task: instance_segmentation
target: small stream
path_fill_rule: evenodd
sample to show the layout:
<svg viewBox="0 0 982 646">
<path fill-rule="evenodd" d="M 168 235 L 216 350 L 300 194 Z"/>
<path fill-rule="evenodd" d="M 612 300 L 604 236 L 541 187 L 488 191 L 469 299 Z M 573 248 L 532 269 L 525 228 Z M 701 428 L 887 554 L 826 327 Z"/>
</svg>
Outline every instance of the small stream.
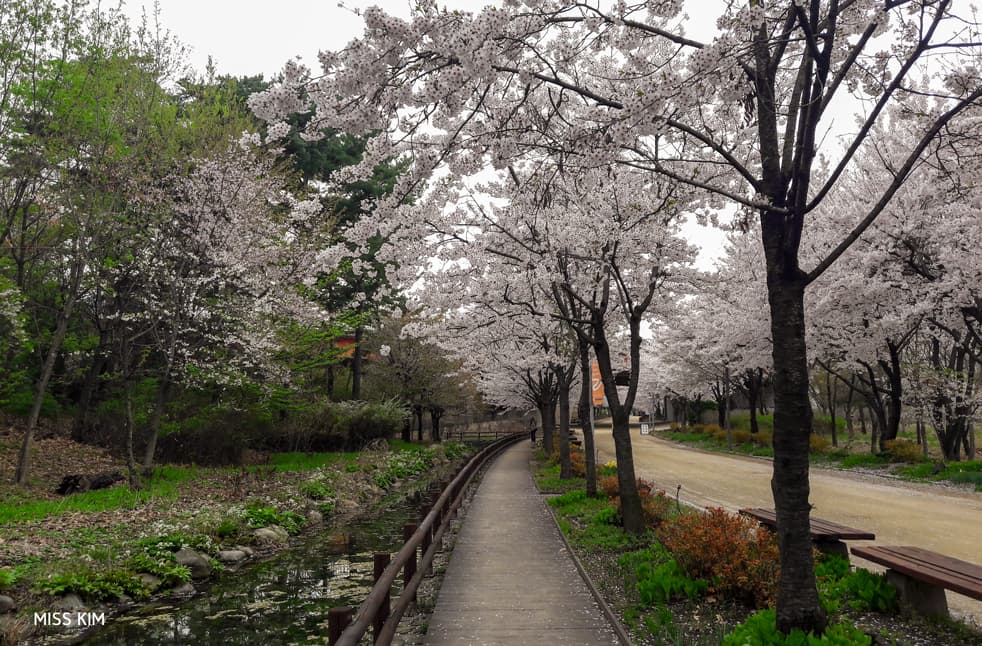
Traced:
<svg viewBox="0 0 982 646">
<path fill-rule="evenodd" d="M 405 523 L 417 521 L 423 502 L 401 501 L 373 518 L 355 522 L 343 528 L 327 528 L 317 533 L 305 535 L 302 543 L 255 565 L 246 565 L 246 571 L 222 576 L 191 598 L 181 600 L 173 598 L 145 604 L 123 615 L 107 620 L 107 625 L 72 643 L 87 645 L 122 644 L 129 646 L 155 646 L 163 644 L 220 644 L 224 646 L 326 643 L 328 609 L 340 605 L 358 606 L 368 594 L 373 582 L 373 552 L 395 552 L 402 544 L 402 528 Z M 393 588 L 393 598 L 399 589 Z"/>
</svg>

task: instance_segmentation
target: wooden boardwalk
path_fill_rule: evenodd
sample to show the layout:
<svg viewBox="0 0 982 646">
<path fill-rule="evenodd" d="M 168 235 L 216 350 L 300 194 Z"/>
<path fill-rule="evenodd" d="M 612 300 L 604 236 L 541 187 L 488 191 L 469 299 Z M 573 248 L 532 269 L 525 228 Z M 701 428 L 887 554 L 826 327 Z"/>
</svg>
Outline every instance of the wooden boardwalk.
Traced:
<svg viewBox="0 0 982 646">
<path fill-rule="evenodd" d="M 432 645 L 543 645 L 596 646 L 621 643 L 578 572 L 540 495 L 536 491 L 528 468 L 529 443 L 520 442 L 503 453 L 489 468 L 467 512 L 442 584 L 434 613 L 429 623 L 425 643 Z"/>
</svg>

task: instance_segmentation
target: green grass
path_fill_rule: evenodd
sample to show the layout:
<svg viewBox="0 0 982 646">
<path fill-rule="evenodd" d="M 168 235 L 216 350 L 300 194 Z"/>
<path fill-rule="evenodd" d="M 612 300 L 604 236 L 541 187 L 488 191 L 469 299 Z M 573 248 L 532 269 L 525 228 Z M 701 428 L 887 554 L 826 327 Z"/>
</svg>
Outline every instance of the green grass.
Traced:
<svg viewBox="0 0 982 646">
<path fill-rule="evenodd" d="M 886 455 L 870 454 L 855 454 L 846 457 L 840 462 L 840 466 L 844 468 L 863 467 L 874 467 L 889 465 L 889 459 Z"/>
<path fill-rule="evenodd" d="M 0 524 L 21 521 L 36 520 L 72 512 L 99 512 L 119 509 L 134 508 L 154 499 L 171 499 L 176 498 L 180 484 L 192 478 L 196 472 L 194 468 L 170 466 L 156 468 L 152 482 L 141 490 L 133 491 L 128 486 L 120 486 L 70 495 L 57 500 L 32 500 L 14 494 L 0 503 Z"/>
<path fill-rule="evenodd" d="M 922 463 L 898 469 L 897 473 L 903 477 L 915 480 L 946 480 L 957 483 L 975 485 L 976 491 L 982 491 L 982 461 L 967 461 L 963 462 L 951 462 L 946 464 L 944 468 L 935 473 L 936 467 L 934 463 Z"/>
<path fill-rule="evenodd" d="M 269 465 L 280 471 L 309 471 L 330 465 L 345 462 L 354 462 L 360 454 L 356 452 L 323 452 L 317 453 L 287 452 L 285 453 L 274 453 L 269 456 Z M 257 469 L 262 467 L 252 467 Z"/>
</svg>

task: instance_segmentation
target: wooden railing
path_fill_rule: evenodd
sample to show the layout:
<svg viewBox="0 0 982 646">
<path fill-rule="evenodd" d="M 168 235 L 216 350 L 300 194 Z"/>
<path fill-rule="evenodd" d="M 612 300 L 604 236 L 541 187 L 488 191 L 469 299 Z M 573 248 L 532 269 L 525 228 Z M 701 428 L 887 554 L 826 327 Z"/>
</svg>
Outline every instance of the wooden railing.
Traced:
<svg viewBox="0 0 982 646">
<path fill-rule="evenodd" d="M 428 574 L 445 532 L 463 499 L 467 486 L 482 465 L 513 443 L 527 437 L 523 431 L 504 436 L 485 447 L 468 461 L 451 481 L 441 483 L 441 490 L 433 494 L 432 506 L 418 525 L 411 524 L 404 526 L 404 546 L 393 556 L 386 553 L 375 553 L 375 585 L 356 613 L 349 607 L 334 607 L 328 613 L 328 644 L 342 646 L 356 646 L 371 626 L 374 644 L 388 645 L 392 641 L 400 621 L 409 604 L 416 600 L 416 591 L 424 576 Z M 403 589 L 393 606 L 390 601 L 392 586 L 401 570 L 403 575 Z M 422 555 L 417 564 L 417 549 Z"/>
</svg>

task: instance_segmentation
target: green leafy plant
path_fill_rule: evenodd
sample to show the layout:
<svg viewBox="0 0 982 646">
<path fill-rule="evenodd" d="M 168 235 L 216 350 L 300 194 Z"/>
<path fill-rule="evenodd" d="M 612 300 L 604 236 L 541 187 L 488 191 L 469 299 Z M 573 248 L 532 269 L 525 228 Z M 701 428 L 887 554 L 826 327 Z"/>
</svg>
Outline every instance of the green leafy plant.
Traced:
<svg viewBox="0 0 982 646">
<path fill-rule="evenodd" d="M 299 485 L 300 492 L 305 496 L 314 500 L 326 500 L 334 497 L 335 491 L 322 480 L 309 480 Z"/>
<path fill-rule="evenodd" d="M 838 598 L 844 601 L 852 608 L 856 610 L 871 610 L 884 613 L 894 612 L 897 608 L 897 589 L 881 574 L 876 574 L 864 569 L 857 569 L 839 580 L 832 583 L 828 586 L 828 595 L 832 598 Z"/>
<path fill-rule="evenodd" d="M 163 587 L 173 587 L 191 580 L 191 573 L 189 567 L 177 564 L 172 554 L 168 557 L 155 558 L 145 553 L 139 553 L 129 558 L 127 565 L 132 571 L 147 573 L 158 577 Z"/>
<path fill-rule="evenodd" d="M 0 568 L 0 590 L 12 587 L 14 586 L 19 578 L 19 574 L 16 569 L 6 568 Z"/>
<path fill-rule="evenodd" d="M 823 634 L 818 636 L 797 629 L 786 635 L 778 631 L 776 625 L 776 612 L 771 608 L 754 613 L 723 638 L 722 646 L 870 646 L 873 640 L 857 627 L 844 623 L 831 624 Z"/>
<path fill-rule="evenodd" d="M 38 582 L 37 590 L 55 596 L 75 593 L 87 600 L 100 601 L 114 600 L 124 595 L 141 599 L 149 596 L 149 592 L 141 580 L 127 570 L 114 570 L 103 572 L 96 572 L 85 570 L 71 572 L 59 573 Z"/>
<path fill-rule="evenodd" d="M 270 506 L 263 506 L 253 505 L 246 508 L 246 519 L 250 526 L 255 527 L 266 527 L 272 525 L 276 525 L 281 527 L 291 534 L 295 534 L 299 532 L 303 525 L 304 517 L 296 512 L 288 511 L 279 512 L 274 508 Z"/>
</svg>

